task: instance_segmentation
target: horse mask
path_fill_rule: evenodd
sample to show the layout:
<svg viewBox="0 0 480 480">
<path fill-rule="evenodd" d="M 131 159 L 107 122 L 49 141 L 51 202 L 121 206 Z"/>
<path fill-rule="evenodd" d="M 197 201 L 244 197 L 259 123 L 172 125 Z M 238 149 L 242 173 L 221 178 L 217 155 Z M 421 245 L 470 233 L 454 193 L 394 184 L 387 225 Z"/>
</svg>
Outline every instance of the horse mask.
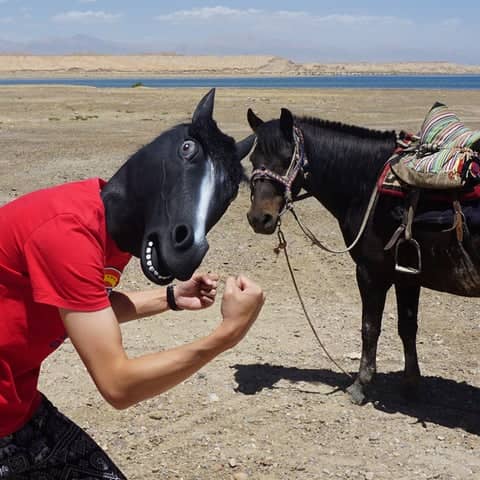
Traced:
<svg viewBox="0 0 480 480">
<path fill-rule="evenodd" d="M 240 161 L 252 148 L 254 137 L 250 136 L 237 143 L 229 136 L 220 131 L 212 117 L 215 92 L 213 88 L 199 103 L 189 124 L 180 124 L 165 132 L 131 156 L 104 187 L 101 194 L 105 205 L 108 231 L 121 250 L 126 251 L 140 258 L 142 270 L 149 280 L 160 285 L 168 284 L 175 278 L 181 280 L 189 279 L 202 261 L 209 247 L 206 237 L 207 232 L 217 223 L 237 194 L 243 171 Z"/>
</svg>

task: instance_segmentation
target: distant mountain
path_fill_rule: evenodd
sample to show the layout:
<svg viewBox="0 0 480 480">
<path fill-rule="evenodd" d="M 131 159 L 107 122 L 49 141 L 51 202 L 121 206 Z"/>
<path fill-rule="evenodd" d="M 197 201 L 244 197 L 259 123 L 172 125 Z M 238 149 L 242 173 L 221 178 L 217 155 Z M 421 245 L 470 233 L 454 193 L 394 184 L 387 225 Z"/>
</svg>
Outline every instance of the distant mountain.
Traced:
<svg viewBox="0 0 480 480">
<path fill-rule="evenodd" d="M 56 38 L 54 37 L 25 42 L 13 42 L 6 40 L 0 38 L 0 53 L 5 54 L 11 53 L 14 54 L 55 55 L 84 54 L 96 54 L 115 55 L 139 53 L 153 53 L 157 51 L 152 46 L 140 45 L 124 44 L 120 42 L 109 41 L 86 35 L 79 34 L 69 37 Z"/>
<path fill-rule="evenodd" d="M 106 41 L 101 39 L 85 35 L 75 35 L 68 38 L 49 38 L 27 43 L 26 47 L 29 52 L 33 54 L 51 54 L 55 55 L 95 53 L 98 54 L 123 54 L 130 53 L 127 47 L 115 42 Z"/>
</svg>

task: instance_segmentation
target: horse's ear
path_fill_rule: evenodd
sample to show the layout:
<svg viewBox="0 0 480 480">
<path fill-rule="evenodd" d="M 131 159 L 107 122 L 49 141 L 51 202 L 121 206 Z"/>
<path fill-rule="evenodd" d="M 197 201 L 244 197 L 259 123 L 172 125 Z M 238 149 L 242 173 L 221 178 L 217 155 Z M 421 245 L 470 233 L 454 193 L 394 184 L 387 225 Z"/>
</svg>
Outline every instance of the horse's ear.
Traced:
<svg viewBox="0 0 480 480">
<path fill-rule="evenodd" d="M 255 141 L 256 136 L 252 134 L 244 139 L 236 143 L 236 148 L 238 156 L 240 160 L 247 156 L 252 149 L 253 146 Z"/>
<path fill-rule="evenodd" d="M 293 127 L 294 121 L 292 113 L 287 108 L 282 108 L 281 110 L 280 123 L 280 127 L 285 138 L 289 141 L 293 141 Z"/>
<path fill-rule="evenodd" d="M 215 88 L 212 88 L 201 100 L 197 106 L 193 114 L 192 119 L 192 124 L 204 118 L 211 119 L 213 114 L 214 103 L 215 93 Z"/>
<path fill-rule="evenodd" d="M 247 119 L 250 126 L 253 131 L 255 132 L 260 125 L 264 123 L 264 121 L 257 116 L 250 107 L 247 112 Z"/>
</svg>

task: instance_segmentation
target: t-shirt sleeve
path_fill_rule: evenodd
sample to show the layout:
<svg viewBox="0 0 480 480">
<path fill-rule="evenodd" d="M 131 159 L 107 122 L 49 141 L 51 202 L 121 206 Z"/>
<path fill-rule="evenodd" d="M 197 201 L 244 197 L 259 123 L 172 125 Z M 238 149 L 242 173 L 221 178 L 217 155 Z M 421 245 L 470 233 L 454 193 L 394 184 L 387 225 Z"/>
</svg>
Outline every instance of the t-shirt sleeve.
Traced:
<svg viewBox="0 0 480 480">
<path fill-rule="evenodd" d="M 100 235 L 85 226 L 73 215 L 64 214 L 56 217 L 45 223 L 34 231 L 25 244 L 24 249 L 27 271 L 31 282 L 34 301 L 63 308 L 80 311 L 94 311 L 106 308 L 110 304 L 104 284 L 104 264 L 105 258 L 104 249 Z"/>
</svg>

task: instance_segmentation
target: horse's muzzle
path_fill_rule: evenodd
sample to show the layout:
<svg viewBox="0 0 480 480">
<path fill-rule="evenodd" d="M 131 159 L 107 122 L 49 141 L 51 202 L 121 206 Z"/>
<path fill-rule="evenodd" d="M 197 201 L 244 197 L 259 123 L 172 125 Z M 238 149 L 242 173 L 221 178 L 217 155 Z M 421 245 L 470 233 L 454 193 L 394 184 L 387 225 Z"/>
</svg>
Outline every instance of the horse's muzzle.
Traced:
<svg viewBox="0 0 480 480">
<path fill-rule="evenodd" d="M 276 228 L 278 220 L 278 215 L 273 215 L 269 213 L 261 212 L 255 212 L 249 211 L 247 214 L 247 218 L 249 223 L 253 229 L 255 233 L 264 234 L 268 235 L 273 234 Z"/>
</svg>

